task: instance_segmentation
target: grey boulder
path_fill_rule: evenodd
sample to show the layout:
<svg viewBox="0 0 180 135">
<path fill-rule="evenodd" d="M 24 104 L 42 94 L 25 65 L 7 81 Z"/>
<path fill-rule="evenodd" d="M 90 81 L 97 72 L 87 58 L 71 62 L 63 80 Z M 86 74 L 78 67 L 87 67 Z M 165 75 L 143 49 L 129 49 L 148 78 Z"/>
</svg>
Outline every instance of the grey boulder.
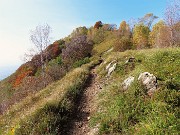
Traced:
<svg viewBox="0 0 180 135">
<path fill-rule="evenodd" d="M 147 93 L 150 97 L 157 89 L 157 79 L 154 75 L 149 73 L 150 72 L 143 72 L 145 73 L 141 73 L 138 78 L 139 82 L 140 81 L 147 91 Z"/>
</svg>

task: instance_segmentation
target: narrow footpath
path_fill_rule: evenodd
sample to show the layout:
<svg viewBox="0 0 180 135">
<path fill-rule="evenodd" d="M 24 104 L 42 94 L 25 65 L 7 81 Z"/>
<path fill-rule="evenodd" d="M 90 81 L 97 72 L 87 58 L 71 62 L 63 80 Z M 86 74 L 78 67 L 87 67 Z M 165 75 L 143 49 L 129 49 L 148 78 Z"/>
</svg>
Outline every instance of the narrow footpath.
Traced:
<svg viewBox="0 0 180 135">
<path fill-rule="evenodd" d="M 96 99 L 98 94 L 101 90 L 101 87 L 99 82 L 98 79 L 96 72 L 96 67 L 92 69 L 91 70 L 91 71 L 89 79 L 82 94 L 77 103 L 77 108 L 74 113 L 73 116 L 72 120 L 68 124 L 68 130 L 66 134 L 69 135 L 94 135 L 97 131 L 98 130 L 97 128 L 91 129 L 89 126 L 90 115 L 96 110 L 95 103 L 94 105 L 95 97 Z"/>
</svg>

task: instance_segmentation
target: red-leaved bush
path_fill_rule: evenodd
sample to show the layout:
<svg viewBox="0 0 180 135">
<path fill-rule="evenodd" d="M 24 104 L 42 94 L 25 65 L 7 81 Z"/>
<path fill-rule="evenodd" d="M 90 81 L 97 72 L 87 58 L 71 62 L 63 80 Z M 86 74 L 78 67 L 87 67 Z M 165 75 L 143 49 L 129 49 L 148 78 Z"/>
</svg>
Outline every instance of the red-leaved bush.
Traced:
<svg viewBox="0 0 180 135">
<path fill-rule="evenodd" d="M 48 60 L 54 59 L 61 54 L 62 50 L 64 46 L 65 41 L 61 40 L 57 40 L 59 41 L 56 41 L 52 44 L 47 47 L 45 51 L 46 57 L 47 59 L 48 57 Z"/>
<path fill-rule="evenodd" d="M 16 70 L 16 74 L 15 77 L 16 75 L 13 85 L 14 89 L 15 88 L 20 85 L 24 78 L 28 76 L 33 76 L 35 73 L 37 69 L 36 65 L 35 67 L 34 64 L 32 62 L 28 62 L 19 67 L 17 71 Z"/>
</svg>

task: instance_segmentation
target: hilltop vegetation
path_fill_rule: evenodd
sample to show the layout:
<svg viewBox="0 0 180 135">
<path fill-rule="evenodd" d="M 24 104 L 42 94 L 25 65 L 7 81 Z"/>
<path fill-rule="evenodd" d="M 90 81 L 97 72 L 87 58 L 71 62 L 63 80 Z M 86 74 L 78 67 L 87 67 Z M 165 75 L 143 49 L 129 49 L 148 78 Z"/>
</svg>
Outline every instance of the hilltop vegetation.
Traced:
<svg viewBox="0 0 180 135">
<path fill-rule="evenodd" d="M 103 82 L 101 85 L 101 90 L 95 102 L 97 107 L 96 113 L 90 114 L 90 123 L 91 127 L 98 127 L 100 134 L 178 134 L 180 127 L 179 109 L 180 96 L 179 92 L 180 88 L 180 35 L 180 20 L 168 13 L 167 18 L 173 19 L 173 23 L 170 24 L 168 19 L 158 21 L 155 25 L 154 22 L 158 17 L 149 12 L 148 14 L 138 20 L 135 24 L 131 25 L 124 21 L 120 23 L 119 28 L 114 24 L 109 24 L 98 21 L 91 28 L 82 27 L 78 27 L 67 37 L 58 40 L 42 49 L 38 54 L 33 55 L 31 59 L 19 67 L 16 72 L 7 78 L 0 82 L 0 134 L 63 134 L 63 129 L 76 108 L 75 103 L 78 98 L 82 93 L 90 75 L 90 71 L 92 67 L 97 66 L 97 74 L 99 82 Z M 144 72 L 149 72 L 157 77 L 157 91 L 151 96 L 147 94 L 147 90 L 138 80 L 138 76 Z M 133 76 L 135 79 L 128 89 L 124 90 L 121 83 L 130 76 Z M 106 65 L 114 61 L 116 66 L 111 74 L 107 75 Z M 134 58 L 133 62 L 127 62 L 129 58 Z M 44 28 L 42 26 L 35 28 Z"/>
</svg>

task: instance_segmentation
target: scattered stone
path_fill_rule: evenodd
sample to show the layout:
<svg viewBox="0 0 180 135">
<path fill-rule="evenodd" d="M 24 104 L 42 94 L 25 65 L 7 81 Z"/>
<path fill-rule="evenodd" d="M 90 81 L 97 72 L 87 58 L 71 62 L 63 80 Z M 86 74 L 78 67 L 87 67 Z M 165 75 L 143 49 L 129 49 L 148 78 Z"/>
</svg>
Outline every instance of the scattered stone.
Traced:
<svg viewBox="0 0 180 135">
<path fill-rule="evenodd" d="M 107 72 L 108 70 L 114 62 L 116 62 L 114 59 L 113 61 L 109 63 L 106 67 Z"/>
<path fill-rule="evenodd" d="M 108 50 L 107 49 L 107 53 L 113 51 L 114 48 L 113 47 Z"/>
<path fill-rule="evenodd" d="M 106 70 L 108 70 L 110 67 L 112 63 L 110 63 L 106 66 Z"/>
<path fill-rule="evenodd" d="M 109 63 L 106 67 L 106 71 L 108 72 L 107 76 L 110 76 L 113 71 L 115 70 L 117 64 L 115 59 L 114 61 L 113 59 L 113 61 Z"/>
<path fill-rule="evenodd" d="M 108 75 L 109 77 L 114 70 L 115 70 L 117 63 L 116 63 L 114 64 L 113 65 L 113 66 L 109 68 L 108 73 L 107 77 Z"/>
<path fill-rule="evenodd" d="M 108 62 L 106 61 L 105 60 L 103 64 L 106 64 Z"/>
<path fill-rule="evenodd" d="M 157 79 L 154 75 L 149 73 L 150 72 L 143 72 L 145 73 L 141 73 L 138 78 L 138 79 L 143 85 L 146 89 L 147 91 L 147 93 L 150 97 L 157 89 Z"/>
<path fill-rule="evenodd" d="M 128 88 L 134 80 L 134 78 L 135 77 L 132 76 L 128 77 L 128 78 L 124 80 L 122 84 L 123 90 L 127 90 Z"/>
<path fill-rule="evenodd" d="M 125 64 L 131 62 L 135 62 L 137 60 L 133 57 L 130 57 L 125 63 Z"/>
</svg>

